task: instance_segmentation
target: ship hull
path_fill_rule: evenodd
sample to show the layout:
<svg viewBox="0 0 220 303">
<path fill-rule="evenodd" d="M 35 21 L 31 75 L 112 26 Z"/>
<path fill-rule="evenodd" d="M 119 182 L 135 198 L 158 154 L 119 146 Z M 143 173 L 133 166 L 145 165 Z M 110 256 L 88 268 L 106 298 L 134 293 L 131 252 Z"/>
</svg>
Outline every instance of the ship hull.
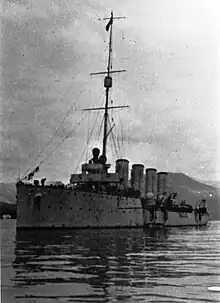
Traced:
<svg viewBox="0 0 220 303">
<path fill-rule="evenodd" d="M 165 215 L 164 213 L 165 212 L 161 210 L 145 209 L 144 214 L 144 218 L 145 226 L 152 227 L 171 227 L 192 226 L 202 226 L 207 225 L 207 224 L 209 220 L 209 214 L 207 213 L 195 213 L 195 211 L 190 212 L 172 211 L 167 211 Z"/>
<path fill-rule="evenodd" d="M 188 213 L 181 212 L 167 211 L 166 217 L 163 210 L 142 207 L 141 198 L 129 197 L 124 197 L 110 194 L 81 191 L 63 188 L 59 188 L 44 186 L 35 186 L 20 184 L 17 187 L 17 228 L 117 228 L 128 227 L 132 228 L 151 227 L 200 226 L 208 224 L 209 217 L 207 213 L 199 215 L 194 212 Z"/>
<path fill-rule="evenodd" d="M 17 228 L 90 228 L 123 227 L 143 227 L 144 222 L 143 217 L 143 212 L 141 202 L 139 198 L 123 197 L 113 195 L 64 189 L 63 188 L 39 187 L 29 186 L 21 184 L 22 185 L 17 185 L 17 201 L 18 207 L 17 224 Z"/>
</svg>

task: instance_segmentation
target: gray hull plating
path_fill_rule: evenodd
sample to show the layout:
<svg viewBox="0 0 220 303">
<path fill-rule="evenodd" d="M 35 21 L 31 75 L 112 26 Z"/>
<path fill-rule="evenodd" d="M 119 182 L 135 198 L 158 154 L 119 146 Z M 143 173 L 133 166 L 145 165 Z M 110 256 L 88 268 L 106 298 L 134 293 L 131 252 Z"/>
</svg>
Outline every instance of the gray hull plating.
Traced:
<svg viewBox="0 0 220 303">
<path fill-rule="evenodd" d="M 140 198 L 122 197 L 110 194 L 76 191 L 69 189 L 45 187 L 37 187 L 31 186 L 17 185 L 17 204 L 18 202 L 17 228 L 104 228 L 127 227 L 134 228 L 148 226 L 191 226 L 206 225 L 209 218 L 206 213 L 200 217 L 196 216 L 194 212 L 186 214 L 178 212 L 168 212 L 167 220 L 165 220 L 163 211 L 158 210 L 152 219 L 152 213 L 148 209 L 142 208 L 142 204 Z"/>
<path fill-rule="evenodd" d="M 200 215 L 195 213 L 194 211 L 190 213 L 184 212 L 167 211 L 167 217 L 165 220 L 164 212 L 160 210 L 157 210 L 152 219 L 152 211 L 145 209 L 144 214 L 144 218 L 145 226 L 154 227 L 154 226 L 167 227 L 171 227 L 192 226 L 202 226 L 207 224 L 209 220 L 209 215 L 206 213 Z"/>
<path fill-rule="evenodd" d="M 139 227 L 143 226 L 143 212 L 141 202 L 139 198 L 122 197 L 104 194 L 91 193 L 87 192 L 56 188 L 42 187 L 37 188 L 20 185 L 17 189 L 18 208 L 17 227 L 19 228 L 44 227 L 61 227 L 78 228 L 107 227 Z M 41 197 L 38 200 L 37 196 Z"/>
</svg>

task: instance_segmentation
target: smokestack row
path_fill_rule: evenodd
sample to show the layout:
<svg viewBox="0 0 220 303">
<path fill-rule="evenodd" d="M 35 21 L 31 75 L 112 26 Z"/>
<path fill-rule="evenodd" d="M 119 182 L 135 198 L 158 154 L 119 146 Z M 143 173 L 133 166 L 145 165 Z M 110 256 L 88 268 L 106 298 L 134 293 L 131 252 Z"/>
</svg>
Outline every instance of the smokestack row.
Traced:
<svg viewBox="0 0 220 303">
<path fill-rule="evenodd" d="M 132 164 L 131 177 L 131 186 L 134 190 L 142 192 L 144 188 L 144 165 L 140 164 L 134 164 L 133 166 Z"/>
<path fill-rule="evenodd" d="M 116 161 L 116 173 L 118 173 L 121 183 L 125 186 L 126 189 L 128 186 L 128 179 L 129 165 L 129 161 L 126 159 L 119 159 L 117 160 Z"/>
<path fill-rule="evenodd" d="M 134 164 L 133 166 L 132 164 L 131 177 L 131 186 L 133 189 L 141 192 L 157 194 L 155 193 L 162 193 L 167 192 L 167 181 L 168 173 L 166 172 L 159 172 L 154 168 L 147 168 L 145 171 L 145 183 L 144 180 L 144 165 L 140 164 Z M 118 173 L 122 183 L 123 183 L 126 189 L 128 187 L 129 167 L 129 161 L 126 159 L 118 159 L 116 162 L 116 173 Z"/>
<path fill-rule="evenodd" d="M 158 193 L 162 193 L 167 192 L 167 188 L 168 186 L 167 181 L 168 173 L 166 172 L 160 172 L 158 173 L 157 174 L 157 191 Z"/>
<path fill-rule="evenodd" d="M 145 193 L 150 193 L 148 192 L 156 194 L 157 192 L 157 170 L 154 168 L 147 168 L 145 171 Z"/>
</svg>

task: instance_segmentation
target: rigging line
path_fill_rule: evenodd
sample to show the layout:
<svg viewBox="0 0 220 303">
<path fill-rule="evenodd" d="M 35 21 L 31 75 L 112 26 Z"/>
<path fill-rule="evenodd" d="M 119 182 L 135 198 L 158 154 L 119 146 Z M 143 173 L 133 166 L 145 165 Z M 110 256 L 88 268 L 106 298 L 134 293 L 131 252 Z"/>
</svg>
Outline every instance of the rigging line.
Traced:
<svg viewBox="0 0 220 303">
<path fill-rule="evenodd" d="M 117 147 L 115 143 L 115 139 L 112 131 L 111 130 L 112 141 L 115 151 L 116 156 L 118 157 L 118 154 Z M 110 120 L 108 115 L 108 121 L 111 128 L 111 125 Z M 112 151 L 113 153 L 113 150 Z"/>
<path fill-rule="evenodd" d="M 117 148 L 115 140 L 113 133 L 111 133 L 113 145 L 115 150 L 115 155 L 116 153 L 117 158 L 119 158 L 119 154 Z"/>
<path fill-rule="evenodd" d="M 80 164 L 85 153 L 87 149 L 87 145 L 86 145 L 82 154 L 81 155 L 81 156 L 74 170 L 74 172 L 75 174 Z"/>
<path fill-rule="evenodd" d="M 115 153 L 114 152 L 113 143 L 111 139 L 111 136 L 109 141 L 110 143 L 112 154 L 112 155 L 117 157 Z"/>
<path fill-rule="evenodd" d="M 102 127 L 104 124 L 104 114 L 103 117 L 102 117 L 100 125 L 99 130 L 97 133 L 97 139 L 98 141 L 101 135 Z M 97 118 L 98 121 L 99 117 L 99 115 Z"/>
<path fill-rule="evenodd" d="M 48 141 L 45 147 L 42 151 L 38 156 L 36 160 L 37 161 L 49 145 L 52 141 L 54 137 L 58 131 L 59 129 L 62 125 L 66 119 L 69 115 L 73 108 L 74 104 L 73 103 L 70 107 L 70 108 L 67 112 L 67 113 L 59 125 L 56 129 L 54 133 Z"/>
<path fill-rule="evenodd" d="M 121 152 L 120 148 L 117 148 L 116 140 L 113 134 L 112 134 L 115 147 L 116 151 L 117 157 L 120 157 Z"/>
<path fill-rule="evenodd" d="M 88 127 L 87 140 L 87 148 L 88 146 L 89 144 L 89 136 L 90 122 L 90 116 L 91 112 L 89 110 L 88 121 Z M 86 162 L 88 158 L 88 148 L 87 149 L 86 152 Z"/>
<path fill-rule="evenodd" d="M 58 130 L 62 125 L 66 119 L 69 115 L 72 110 L 74 105 L 75 105 L 75 103 L 71 105 L 68 110 L 66 114 L 61 122 L 56 129 L 54 133 L 47 142 L 45 146 L 38 156 L 37 157 L 35 161 L 35 164 L 47 148 L 52 141 Z M 31 169 L 31 167 L 29 167 L 29 169 L 23 174 L 26 175 Z M 80 97 L 84 90 L 84 88 L 83 88 L 80 93 L 78 98 Z M 31 155 L 29 158 L 30 158 L 33 156 Z"/>
<path fill-rule="evenodd" d="M 116 130 L 116 132 L 115 139 L 117 144 L 116 145 L 118 149 L 120 155 L 121 152 L 120 151 L 120 146 L 118 140 L 119 140 L 119 136 L 117 132 Z M 120 121 L 120 113 L 118 113 L 117 118 L 119 118 Z M 116 129 L 118 130 L 118 124 Z"/>
<path fill-rule="evenodd" d="M 51 154 L 55 152 L 64 141 L 75 131 L 76 127 L 80 125 L 80 124 L 83 120 L 84 116 L 78 123 L 74 129 L 66 136 L 64 138 L 49 154 L 38 164 L 38 167 L 46 161 Z M 26 177 L 24 175 L 24 177 L 20 180 L 22 180 Z"/>
<path fill-rule="evenodd" d="M 124 135 L 123 126 L 120 118 L 120 125 L 121 131 L 122 143 L 121 141 L 122 145 L 123 150 L 124 148 L 124 139 L 125 141 Z M 120 144 L 119 141 L 118 139 L 118 144 Z"/>
<path fill-rule="evenodd" d="M 66 135 L 60 143 L 56 146 L 54 150 L 52 150 L 52 152 L 47 155 L 47 157 L 46 157 L 40 162 L 38 166 L 42 165 L 48 158 L 51 154 L 55 152 L 65 140 L 69 138 L 74 132 L 76 129 L 76 127 L 80 125 L 83 120 L 85 115 L 81 118 L 81 119 L 77 124 L 75 128 L 67 135 Z"/>
<path fill-rule="evenodd" d="M 116 135 L 115 138 L 116 145 L 119 153 L 121 156 L 122 153 L 120 144 L 119 139 L 119 135 Z"/>
<path fill-rule="evenodd" d="M 98 134 L 98 141 L 101 135 L 102 127 L 102 124 L 104 127 L 104 114 L 101 120 L 100 126 Z M 104 107 L 105 99 L 106 98 L 103 98 L 102 103 Z"/>
<path fill-rule="evenodd" d="M 99 111 L 98 110 L 97 116 L 95 120 L 95 122 L 92 129 L 90 133 L 89 142 L 90 140 L 92 135 L 95 128 L 97 122 L 99 118 L 101 112 Z"/>
<path fill-rule="evenodd" d="M 96 123 L 100 114 L 100 110 L 97 114 L 97 116 L 94 124 L 92 130 L 91 128 L 91 132 L 90 132 L 88 140 L 84 150 L 82 154 L 81 155 L 81 156 L 74 170 L 74 174 L 76 172 L 79 166 L 80 162 L 81 162 L 83 157 L 85 153 L 88 148 L 88 145 L 93 133 Z"/>
<path fill-rule="evenodd" d="M 115 145 L 118 150 L 118 154 L 121 154 L 121 149 L 119 137 L 118 133 L 116 133 L 116 135 L 114 137 Z M 120 111 L 118 114 L 119 121 L 120 119 L 120 123 L 121 125 Z M 117 128 L 118 130 L 118 127 Z"/>
<path fill-rule="evenodd" d="M 89 142 L 91 138 L 90 127 L 90 122 L 91 122 L 90 118 L 91 118 L 90 112 L 89 110 L 89 114 L 88 127 L 87 140 L 87 144 L 85 148 L 86 149 L 87 147 L 86 154 L 86 162 L 88 159 L 88 150 Z M 96 121 L 98 120 L 99 116 L 99 111 L 97 114 Z M 79 163 L 78 165 L 77 163 L 77 169 L 78 167 Z M 104 97 L 103 100 L 101 101 L 104 101 Z M 84 155 L 84 152 L 83 153 Z"/>
<path fill-rule="evenodd" d="M 94 137 L 95 137 L 95 139 L 99 140 L 100 135 L 101 133 L 102 125 L 104 122 L 104 115 L 103 118 L 101 120 L 100 127 L 99 131 L 97 131 Z M 101 113 L 102 112 L 98 111 L 97 116 L 95 122 L 95 124 L 98 123 Z M 102 103 L 106 102 L 105 101 L 103 97 Z"/>
<path fill-rule="evenodd" d="M 104 117 L 102 117 L 99 130 L 97 138 L 99 141 L 99 139 L 101 135 L 102 126 L 104 121 Z"/>
<path fill-rule="evenodd" d="M 127 143 L 129 147 L 131 142 L 131 137 L 130 136 L 132 127 L 131 116 L 131 110 L 129 107 L 129 119 L 128 128 Z"/>
</svg>

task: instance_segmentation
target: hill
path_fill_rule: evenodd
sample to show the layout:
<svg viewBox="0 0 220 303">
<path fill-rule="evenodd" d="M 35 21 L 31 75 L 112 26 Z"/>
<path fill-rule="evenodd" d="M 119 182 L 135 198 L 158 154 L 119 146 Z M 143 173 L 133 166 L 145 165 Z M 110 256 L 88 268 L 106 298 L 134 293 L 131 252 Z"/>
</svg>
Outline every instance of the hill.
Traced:
<svg viewBox="0 0 220 303">
<path fill-rule="evenodd" d="M 8 203 L 16 203 L 16 188 L 15 184 L 11 183 L 0 183 L 0 201 Z"/>
<path fill-rule="evenodd" d="M 209 185 L 210 185 L 217 188 L 218 189 L 220 189 L 220 182 L 218 181 L 206 180 L 208 181 L 203 181 L 205 182 L 201 181 L 201 182 L 206 184 Z"/>
<path fill-rule="evenodd" d="M 208 209 L 211 214 L 213 220 L 220 220 L 220 190 L 217 188 L 207 184 L 202 183 L 182 173 L 169 173 L 168 178 L 168 186 L 170 192 L 177 192 L 178 194 L 177 198 L 184 199 L 194 206 L 199 199 L 204 198 L 207 200 Z"/>
</svg>

